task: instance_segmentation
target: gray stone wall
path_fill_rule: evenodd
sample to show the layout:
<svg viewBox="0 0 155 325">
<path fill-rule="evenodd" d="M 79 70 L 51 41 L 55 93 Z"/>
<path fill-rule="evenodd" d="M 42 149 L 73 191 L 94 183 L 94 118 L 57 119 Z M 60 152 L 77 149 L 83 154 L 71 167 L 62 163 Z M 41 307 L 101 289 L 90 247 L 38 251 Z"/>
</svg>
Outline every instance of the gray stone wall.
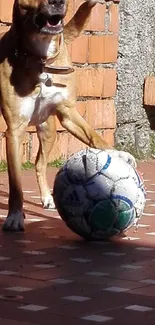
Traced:
<svg viewBox="0 0 155 325">
<path fill-rule="evenodd" d="M 131 151 L 141 157 L 149 156 L 153 152 L 154 136 L 151 130 L 148 115 L 149 109 L 147 112 L 143 105 L 143 94 L 144 78 L 149 75 L 155 72 L 155 0 L 121 0 L 119 8 L 120 12 L 119 52 L 118 57 L 118 68 L 117 95 L 116 99 L 117 115 L 117 127 L 115 135 L 115 141 L 117 146 Z M 152 108 L 151 116 L 155 115 L 155 108 Z"/>
</svg>

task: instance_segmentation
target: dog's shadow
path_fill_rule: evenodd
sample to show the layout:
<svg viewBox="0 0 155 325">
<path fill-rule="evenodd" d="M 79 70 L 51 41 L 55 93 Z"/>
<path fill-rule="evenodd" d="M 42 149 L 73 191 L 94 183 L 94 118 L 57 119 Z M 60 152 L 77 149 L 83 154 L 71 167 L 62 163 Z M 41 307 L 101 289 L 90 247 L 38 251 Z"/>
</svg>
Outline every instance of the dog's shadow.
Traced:
<svg viewBox="0 0 155 325">
<path fill-rule="evenodd" d="M 26 208 L 24 208 L 24 212 L 29 215 L 36 216 L 37 214 L 37 217 L 43 217 L 44 215 L 44 213 L 39 213 L 38 211 L 36 212 L 32 210 L 30 210 Z M 40 209 L 41 205 L 38 203 L 37 203 L 24 199 L 24 204 L 29 204 L 34 206 L 35 207 L 39 207 Z M 2 203 L 4 202 L 0 201 L 0 210 L 8 211 L 8 204 L 6 203 Z M 9 197 L 7 192 L 0 190 L 0 197 L 3 198 L 7 198 Z M 47 219 L 51 217 L 47 215 L 46 216 Z M 45 211 L 43 208 L 43 212 Z"/>
</svg>

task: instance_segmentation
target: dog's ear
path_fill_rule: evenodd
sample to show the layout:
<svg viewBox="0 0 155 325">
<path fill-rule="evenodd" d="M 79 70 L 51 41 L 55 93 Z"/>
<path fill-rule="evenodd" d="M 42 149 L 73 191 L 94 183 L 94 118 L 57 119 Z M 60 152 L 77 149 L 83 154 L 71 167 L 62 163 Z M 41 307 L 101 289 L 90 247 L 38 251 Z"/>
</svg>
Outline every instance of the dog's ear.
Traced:
<svg viewBox="0 0 155 325">
<path fill-rule="evenodd" d="M 15 0 L 13 10 L 13 22 L 14 22 L 19 18 L 21 17 L 19 16 L 23 16 L 26 15 L 27 11 L 30 10 L 37 9 L 38 7 L 41 3 L 47 1 L 45 0 Z"/>
<path fill-rule="evenodd" d="M 20 0 L 15 0 L 13 8 L 13 23 L 18 24 L 18 20 L 21 18 L 19 17 L 26 14 L 26 10 L 25 3 L 28 1 Z"/>
<path fill-rule="evenodd" d="M 29 4 L 31 1 L 29 0 L 15 0 L 13 8 L 13 21 L 14 29 L 18 30 L 19 29 L 22 27 L 22 17 L 26 16 L 27 12 L 30 7 L 29 8 Z"/>
<path fill-rule="evenodd" d="M 46 2 L 48 0 L 15 0 L 15 4 L 16 2 L 22 9 L 22 7 L 25 8 L 37 8 L 42 2 Z"/>
<path fill-rule="evenodd" d="M 18 2 L 19 6 L 24 7 L 37 7 L 40 1 L 38 0 L 18 0 Z"/>
</svg>

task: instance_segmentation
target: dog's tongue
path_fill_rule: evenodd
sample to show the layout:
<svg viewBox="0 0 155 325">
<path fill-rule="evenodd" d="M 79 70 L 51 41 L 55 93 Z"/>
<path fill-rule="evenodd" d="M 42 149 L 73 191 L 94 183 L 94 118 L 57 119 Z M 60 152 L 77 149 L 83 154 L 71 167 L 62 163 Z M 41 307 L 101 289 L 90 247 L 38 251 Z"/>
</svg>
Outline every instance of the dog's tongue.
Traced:
<svg viewBox="0 0 155 325">
<path fill-rule="evenodd" d="M 47 20 L 46 27 L 53 27 L 55 25 L 50 24 Z"/>
<path fill-rule="evenodd" d="M 53 24 L 48 21 L 46 23 L 46 27 L 50 27 L 49 28 L 51 27 L 55 27 L 61 25 L 61 20 L 57 23 Z"/>
</svg>

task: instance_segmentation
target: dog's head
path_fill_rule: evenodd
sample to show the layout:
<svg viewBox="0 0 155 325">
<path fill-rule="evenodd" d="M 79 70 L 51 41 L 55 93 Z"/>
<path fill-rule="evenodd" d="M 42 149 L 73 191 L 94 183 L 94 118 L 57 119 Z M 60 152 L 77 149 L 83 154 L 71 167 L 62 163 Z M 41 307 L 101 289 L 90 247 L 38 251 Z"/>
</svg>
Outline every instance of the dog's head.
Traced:
<svg viewBox="0 0 155 325">
<path fill-rule="evenodd" d="M 67 8 L 67 0 L 15 0 L 13 12 L 13 23 L 16 27 L 17 30 L 26 33 L 30 34 L 55 35 L 63 32 L 63 18 L 65 17 Z"/>
</svg>

